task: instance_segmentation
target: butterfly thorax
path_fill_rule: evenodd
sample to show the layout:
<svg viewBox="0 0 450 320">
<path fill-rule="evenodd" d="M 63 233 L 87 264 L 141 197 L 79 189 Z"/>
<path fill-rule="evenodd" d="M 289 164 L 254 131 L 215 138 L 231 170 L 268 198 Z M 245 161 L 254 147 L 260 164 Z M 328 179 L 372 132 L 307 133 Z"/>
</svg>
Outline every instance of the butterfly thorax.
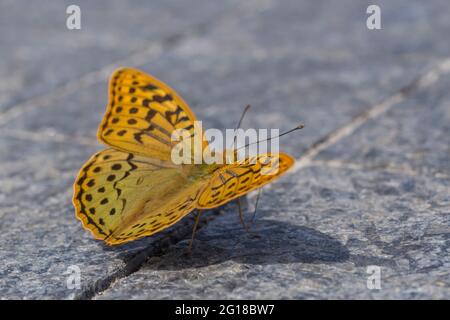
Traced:
<svg viewBox="0 0 450 320">
<path fill-rule="evenodd" d="M 212 175 L 224 166 L 223 164 L 214 164 L 201 163 L 203 164 L 184 165 L 186 166 L 183 171 L 188 172 L 188 179 L 191 181 L 195 181 L 202 180 L 209 181 Z"/>
</svg>

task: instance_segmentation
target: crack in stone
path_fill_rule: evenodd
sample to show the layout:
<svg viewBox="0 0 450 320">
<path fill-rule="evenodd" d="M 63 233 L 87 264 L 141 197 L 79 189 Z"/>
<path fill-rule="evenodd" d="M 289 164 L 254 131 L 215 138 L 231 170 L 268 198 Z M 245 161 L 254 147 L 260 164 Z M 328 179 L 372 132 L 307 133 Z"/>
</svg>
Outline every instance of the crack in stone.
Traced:
<svg viewBox="0 0 450 320">
<path fill-rule="evenodd" d="M 358 163 L 344 161 L 338 160 L 312 160 L 308 166 L 321 166 L 325 167 L 342 169 L 371 171 L 381 171 L 396 174 L 410 176 L 412 177 L 429 176 L 417 171 L 410 167 L 406 166 L 401 166 L 389 164 L 369 165 Z M 450 175 L 449 175 L 444 172 L 436 172 L 433 177 L 440 179 L 450 179 Z"/>
<path fill-rule="evenodd" d="M 87 300 L 95 298 L 95 296 L 108 289 L 116 281 L 125 278 L 139 270 L 144 263 L 150 258 L 163 256 L 170 247 L 190 237 L 192 230 L 193 218 L 180 222 L 184 224 L 169 233 L 163 236 L 151 245 L 140 251 L 132 257 L 125 261 L 125 266 L 104 277 L 99 279 L 83 288 L 81 293 L 80 293 L 73 298 L 76 300 Z M 209 221 L 213 220 L 218 216 L 224 213 L 224 209 L 216 208 L 218 209 L 209 210 L 203 213 L 197 228 L 197 232 L 207 225 Z"/>
<path fill-rule="evenodd" d="M 426 89 L 436 82 L 441 76 L 450 72 L 450 57 L 439 62 L 437 66 L 425 73 L 419 76 L 410 83 L 399 90 L 384 101 L 373 106 L 367 109 L 358 116 L 357 116 L 345 125 L 333 131 L 319 140 L 310 147 L 306 151 L 300 159 L 297 159 L 294 170 L 289 171 L 292 173 L 310 165 L 315 157 L 321 152 L 339 141 L 355 132 L 360 127 L 368 121 L 377 117 L 383 114 L 394 107 L 394 106 L 403 101 L 416 92 L 421 89 Z"/>
<path fill-rule="evenodd" d="M 286 172 L 287 176 L 309 166 L 317 166 L 324 165 L 332 167 L 345 168 L 343 167 L 356 170 L 369 169 L 359 164 L 338 162 L 338 160 L 331 160 L 327 161 L 315 160 L 315 158 L 319 153 L 335 144 L 352 133 L 368 121 L 377 117 L 383 114 L 416 92 L 421 89 L 426 89 L 439 80 L 440 76 L 450 73 L 450 58 L 444 59 L 433 68 L 427 72 L 418 76 L 411 82 L 397 91 L 386 100 L 367 109 L 363 113 L 356 117 L 345 125 L 331 132 L 315 142 L 311 147 L 307 148 L 304 154 L 299 158 L 297 158 L 293 169 Z M 420 174 L 409 168 L 389 167 L 382 168 L 390 172 L 417 176 Z M 448 178 L 449 176 L 444 173 L 436 173 L 436 178 Z M 253 191 L 248 194 L 250 199 L 255 198 L 257 192 Z M 268 184 L 262 188 L 269 189 L 274 185 Z"/>
<path fill-rule="evenodd" d="M 101 146 L 95 139 L 86 137 L 74 136 L 70 136 L 54 131 L 50 132 L 42 131 L 32 131 L 12 129 L 2 129 L 2 136 L 8 136 L 12 138 L 29 141 L 46 142 L 68 143 L 75 144 L 98 147 Z"/>
</svg>

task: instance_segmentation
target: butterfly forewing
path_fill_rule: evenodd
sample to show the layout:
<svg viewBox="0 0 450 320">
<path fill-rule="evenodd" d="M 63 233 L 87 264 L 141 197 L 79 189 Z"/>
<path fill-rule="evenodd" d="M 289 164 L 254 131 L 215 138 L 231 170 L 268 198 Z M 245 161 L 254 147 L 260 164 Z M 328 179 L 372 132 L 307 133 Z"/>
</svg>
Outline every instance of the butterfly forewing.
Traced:
<svg viewBox="0 0 450 320">
<path fill-rule="evenodd" d="M 255 157 L 251 157 L 237 163 L 226 166 L 215 174 L 206 188 L 202 192 L 199 198 L 197 208 L 213 208 L 224 204 L 235 198 L 242 196 L 252 190 L 272 181 L 281 175 L 293 165 L 294 159 L 287 154 L 281 153 L 277 155 L 273 154 L 267 154 L 259 155 Z"/>
<path fill-rule="evenodd" d="M 106 112 L 98 131 L 98 136 L 100 140 L 109 145 L 118 149 L 168 161 L 171 156 L 171 151 L 174 143 L 171 139 L 172 132 L 177 129 L 184 129 L 194 136 L 194 126 L 195 116 L 188 106 L 176 92 L 164 83 L 138 70 L 127 68 L 117 70 L 112 76 L 109 85 L 109 100 Z"/>
</svg>

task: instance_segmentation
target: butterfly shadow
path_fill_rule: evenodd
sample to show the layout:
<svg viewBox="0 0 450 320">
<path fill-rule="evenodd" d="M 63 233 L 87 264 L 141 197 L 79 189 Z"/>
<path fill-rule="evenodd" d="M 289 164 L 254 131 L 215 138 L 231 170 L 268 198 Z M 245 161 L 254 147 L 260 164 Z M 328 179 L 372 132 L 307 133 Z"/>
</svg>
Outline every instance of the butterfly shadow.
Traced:
<svg viewBox="0 0 450 320">
<path fill-rule="evenodd" d="M 332 264 L 347 261 L 350 255 L 346 247 L 333 237 L 308 227 L 301 226 L 290 223 L 271 220 L 259 220 L 251 234 L 246 233 L 241 226 L 235 225 L 222 228 L 219 226 L 201 231 L 196 239 L 191 252 L 187 252 L 188 242 L 183 241 L 174 246 L 163 256 L 151 258 L 145 268 L 153 268 L 159 270 L 178 270 L 208 266 L 231 261 L 241 264 L 264 265 L 299 263 L 319 263 Z"/>
</svg>

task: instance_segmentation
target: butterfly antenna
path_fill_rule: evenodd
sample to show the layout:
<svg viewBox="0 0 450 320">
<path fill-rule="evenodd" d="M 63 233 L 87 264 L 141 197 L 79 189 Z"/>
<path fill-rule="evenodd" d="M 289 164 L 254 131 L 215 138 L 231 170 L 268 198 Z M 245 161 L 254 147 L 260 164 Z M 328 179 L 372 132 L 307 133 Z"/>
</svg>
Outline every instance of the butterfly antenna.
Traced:
<svg viewBox="0 0 450 320">
<path fill-rule="evenodd" d="M 196 231 L 200 220 L 200 216 L 201 216 L 203 210 L 198 210 L 198 212 L 196 216 L 193 228 L 191 239 L 189 244 L 188 251 L 190 254 L 192 247 L 195 236 Z"/>
<path fill-rule="evenodd" d="M 294 128 L 282 133 L 277 136 L 271 137 L 268 138 L 263 140 L 259 140 L 255 142 L 249 143 L 237 149 L 238 150 L 245 148 L 251 145 L 266 141 L 269 141 L 275 138 L 279 138 L 283 136 L 293 132 L 304 128 L 304 126 L 302 123 Z"/>
</svg>

